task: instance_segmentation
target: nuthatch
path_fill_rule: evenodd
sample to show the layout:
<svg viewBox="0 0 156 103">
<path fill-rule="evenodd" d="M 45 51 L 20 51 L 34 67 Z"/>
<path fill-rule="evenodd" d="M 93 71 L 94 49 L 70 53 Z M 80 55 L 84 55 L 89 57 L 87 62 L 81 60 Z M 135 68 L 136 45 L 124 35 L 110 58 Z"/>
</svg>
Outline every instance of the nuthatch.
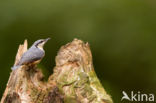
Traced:
<svg viewBox="0 0 156 103">
<path fill-rule="evenodd" d="M 33 65 L 37 64 L 41 61 L 45 54 L 45 52 L 43 48 L 44 44 L 51 38 L 46 38 L 48 39 L 42 39 L 35 41 L 33 45 L 23 54 L 18 64 L 12 67 L 11 69 L 14 70 L 18 68 L 19 66 L 24 65 L 30 65 L 28 64 Z"/>
</svg>

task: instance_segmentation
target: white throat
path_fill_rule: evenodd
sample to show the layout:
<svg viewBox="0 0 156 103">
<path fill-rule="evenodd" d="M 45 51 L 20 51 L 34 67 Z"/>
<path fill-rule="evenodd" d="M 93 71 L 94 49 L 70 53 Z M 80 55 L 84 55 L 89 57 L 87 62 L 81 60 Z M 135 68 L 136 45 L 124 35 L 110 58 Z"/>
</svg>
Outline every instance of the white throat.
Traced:
<svg viewBox="0 0 156 103">
<path fill-rule="evenodd" d="M 42 43 L 37 46 L 37 47 L 42 50 L 43 50 L 44 43 Z"/>
</svg>

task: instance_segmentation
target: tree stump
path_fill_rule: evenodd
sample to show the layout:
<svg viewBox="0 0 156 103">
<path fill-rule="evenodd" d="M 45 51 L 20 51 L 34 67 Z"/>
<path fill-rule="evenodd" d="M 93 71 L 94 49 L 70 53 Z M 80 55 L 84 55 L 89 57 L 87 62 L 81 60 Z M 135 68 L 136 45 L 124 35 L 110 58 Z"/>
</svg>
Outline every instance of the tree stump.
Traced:
<svg viewBox="0 0 156 103">
<path fill-rule="evenodd" d="M 49 78 L 47 82 L 44 81 L 44 78 L 42 73 L 40 69 L 39 70 L 37 66 L 32 67 L 25 65 L 21 66 L 17 69 L 11 72 L 5 91 L 1 100 L 1 103 L 113 103 L 111 97 L 107 94 L 96 75 L 96 74 L 93 67 L 91 50 L 90 49 L 88 43 L 84 43 L 83 41 L 76 39 L 75 39 L 70 43 L 69 43 L 64 46 L 62 46 L 58 53 L 56 57 L 56 65 L 54 68 L 54 72 Z M 15 64 L 17 64 L 23 54 L 27 49 L 27 41 L 25 41 L 24 44 L 19 46 L 18 52 L 16 56 Z"/>
</svg>

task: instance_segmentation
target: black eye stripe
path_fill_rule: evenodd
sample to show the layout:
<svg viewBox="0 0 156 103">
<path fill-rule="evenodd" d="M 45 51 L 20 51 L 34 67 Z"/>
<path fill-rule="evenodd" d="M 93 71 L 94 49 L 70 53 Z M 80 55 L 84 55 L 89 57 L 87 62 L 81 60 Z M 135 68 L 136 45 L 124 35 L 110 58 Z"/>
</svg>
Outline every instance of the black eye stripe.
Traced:
<svg viewBox="0 0 156 103">
<path fill-rule="evenodd" d="M 43 42 L 45 41 L 40 41 L 38 44 L 42 43 Z"/>
<path fill-rule="evenodd" d="M 41 41 L 39 42 L 35 45 L 36 47 L 41 43 L 45 41 Z"/>
<path fill-rule="evenodd" d="M 38 44 L 43 42 L 44 41 L 40 41 Z"/>
</svg>

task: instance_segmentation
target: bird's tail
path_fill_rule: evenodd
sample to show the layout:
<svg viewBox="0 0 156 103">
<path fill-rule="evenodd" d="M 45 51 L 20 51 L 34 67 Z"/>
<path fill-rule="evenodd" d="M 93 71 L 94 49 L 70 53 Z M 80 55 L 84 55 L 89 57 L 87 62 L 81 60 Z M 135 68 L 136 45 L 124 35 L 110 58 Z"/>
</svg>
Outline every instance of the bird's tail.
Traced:
<svg viewBox="0 0 156 103">
<path fill-rule="evenodd" d="M 14 66 L 10 68 L 13 70 L 15 70 L 21 66 L 19 65 L 14 65 Z"/>
</svg>

